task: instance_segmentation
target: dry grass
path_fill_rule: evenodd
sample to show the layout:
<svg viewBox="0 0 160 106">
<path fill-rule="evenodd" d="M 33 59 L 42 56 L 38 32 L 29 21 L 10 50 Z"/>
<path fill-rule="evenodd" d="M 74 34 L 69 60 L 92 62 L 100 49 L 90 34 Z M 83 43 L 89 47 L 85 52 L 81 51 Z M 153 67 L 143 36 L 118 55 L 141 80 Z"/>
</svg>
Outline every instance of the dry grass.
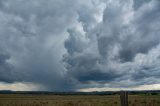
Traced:
<svg viewBox="0 0 160 106">
<path fill-rule="evenodd" d="M 140 96 L 136 95 L 138 96 L 129 96 L 129 106 L 160 106 L 160 96 L 151 96 L 153 95 L 147 96 L 142 96 L 138 95 Z"/>
<path fill-rule="evenodd" d="M 27 95 L 11 94 L 5 95 L 1 94 L 0 97 L 0 106 L 120 106 L 120 100 L 118 95 L 104 96 L 77 96 L 79 95 L 72 96 L 66 95 L 68 96 L 49 95 Z M 129 106 L 160 106 L 160 96 L 129 96 Z"/>
</svg>

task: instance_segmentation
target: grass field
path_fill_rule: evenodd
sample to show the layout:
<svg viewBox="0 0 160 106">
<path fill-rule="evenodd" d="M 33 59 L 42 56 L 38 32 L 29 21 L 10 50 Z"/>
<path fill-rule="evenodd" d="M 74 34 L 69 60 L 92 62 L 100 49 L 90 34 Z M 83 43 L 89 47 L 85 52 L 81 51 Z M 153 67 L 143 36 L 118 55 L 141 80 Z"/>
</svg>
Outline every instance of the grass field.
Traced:
<svg viewBox="0 0 160 106">
<path fill-rule="evenodd" d="M 28 95 L 16 94 L 0 94 L 0 106 L 120 106 L 120 100 L 119 95 L 98 96 L 94 95 L 73 95 L 75 96 L 69 95 L 62 96 L 54 95 L 32 95 L 26 94 Z M 155 96 L 133 95 L 129 95 L 129 106 L 160 106 L 160 96 Z"/>
</svg>

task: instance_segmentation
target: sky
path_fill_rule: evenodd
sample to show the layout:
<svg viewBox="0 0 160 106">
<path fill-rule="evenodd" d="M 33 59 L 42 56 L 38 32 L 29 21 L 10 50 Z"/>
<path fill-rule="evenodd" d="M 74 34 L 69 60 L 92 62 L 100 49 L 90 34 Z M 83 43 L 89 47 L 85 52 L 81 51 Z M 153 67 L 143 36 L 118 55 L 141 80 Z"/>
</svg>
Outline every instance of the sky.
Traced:
<svg viewBox="0 0 160 106">
<path fill-rule="evenodd" d="M 16 90 L 21 91 L 25 90 L 34 91 L 94 91 L 119 90 L 137 90 L 160 89 L 160 0 L 0 0 L 0 90 Z"/>
</svg>

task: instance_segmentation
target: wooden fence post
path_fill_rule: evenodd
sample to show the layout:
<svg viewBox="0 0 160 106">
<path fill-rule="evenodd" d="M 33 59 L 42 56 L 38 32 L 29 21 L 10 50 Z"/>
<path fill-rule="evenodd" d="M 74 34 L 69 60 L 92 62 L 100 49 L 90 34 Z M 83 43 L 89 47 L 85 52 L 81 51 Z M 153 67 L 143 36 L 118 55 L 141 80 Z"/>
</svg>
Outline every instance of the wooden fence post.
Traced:
<svg viewBox="0 0 160 106">
<path fill-rule="evenodd" d="M 120 94 L 121 106 L 128 106 L 128 92 L 126 91 L 121 91 Z"/>
</svg>

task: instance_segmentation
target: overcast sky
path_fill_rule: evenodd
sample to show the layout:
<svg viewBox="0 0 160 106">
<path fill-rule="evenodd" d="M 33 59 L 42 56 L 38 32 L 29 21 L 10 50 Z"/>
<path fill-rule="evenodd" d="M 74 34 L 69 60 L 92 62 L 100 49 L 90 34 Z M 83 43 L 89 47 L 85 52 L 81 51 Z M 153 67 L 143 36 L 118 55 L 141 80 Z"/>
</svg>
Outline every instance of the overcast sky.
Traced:
<svg viewBox="0 0 160 106">
<path fill-rule="evenodd" d="M 83 91 L 104 90 L 135 89 L 160 89 L 160 0 L 0 0 L 0 89 L 21 90 L 39 90 L 62 91 Z"/>
</svg>

